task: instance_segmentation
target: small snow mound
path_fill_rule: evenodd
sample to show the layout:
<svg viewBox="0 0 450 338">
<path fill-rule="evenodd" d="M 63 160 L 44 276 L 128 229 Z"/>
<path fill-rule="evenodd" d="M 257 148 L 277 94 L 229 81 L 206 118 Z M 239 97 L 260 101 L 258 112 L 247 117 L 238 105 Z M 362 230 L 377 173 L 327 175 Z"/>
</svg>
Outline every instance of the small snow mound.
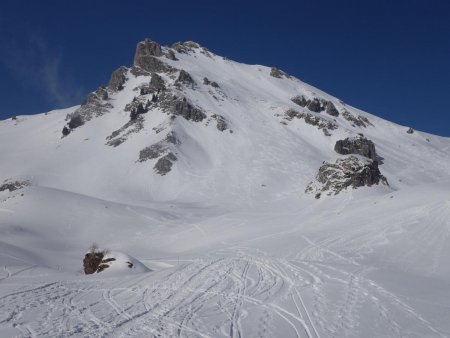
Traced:
<svg viewBox="0 0 450 338">
<path fill-rule="evenodd" d="M 130 255 L 120 252 L 100 251 L 97 247 L 87 252 L 83 261 L 84 269 L 85 274 L 102 273 L 120 275 L 124 275 L 132 273 L 142 273 L 152 271 L 138 260 Z"/>
<path fill-rule="evenodd" d="M 107 263 L 109 267 L 104 269 L 101 273 L 112 274 L 116 274 L 121 275 L 128 274 L 143 273 L 152 271 L 137 259 L 127 254 L 121 252 L 113 251 L 105 254 L 103 261 L 112 260 Z"/>
</svg>

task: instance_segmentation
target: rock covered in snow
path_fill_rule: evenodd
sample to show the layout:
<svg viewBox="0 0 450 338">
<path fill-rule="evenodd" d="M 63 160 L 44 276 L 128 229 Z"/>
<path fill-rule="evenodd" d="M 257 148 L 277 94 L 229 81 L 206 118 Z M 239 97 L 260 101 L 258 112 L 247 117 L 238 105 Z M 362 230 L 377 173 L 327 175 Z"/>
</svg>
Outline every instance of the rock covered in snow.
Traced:
<svg viewBox="0 0 450 338">
<path fill-rule="evenodd" d="M 152 271 L 145 266 L 145 265 L 135 258 L 125 253 L 113 251 L 103 251 L 96 248 L 86 253 L 83 262 L 83 268 L 85 275 L 103 272 L 104 273 L 122 275 L 133 273 L 142 273 Z"/>
<path fill-rule="evenodd" d="M 320 168 L 315 180 L 308 185 L 305 192 L 308 193 L 316 193 L 316 198 L 320 198 L 321 193 L 325 192 L 328 195 L 335 195 L 349 187 L 355 188 L 375 185 L 382 183 L 387 185 L 387 180 L 381 173 L 378 167 L 378 162 L 359 156 L 351 155 L 347 157 L 337 159 L 335 163 L 325 162 Z"/>
<path fill-rule="evenodd" d="M 128 71 L 127 67 L 121 66 L 116 70 L 112 73 L 111 78 L 108 84 L 108 88 L 114 91 L 118 91 L 123 89 L 123 86 L 127 80 L 126 75 Z"/>
<path fill-rule="evenodd" d="M 339 154 L 345 155 L 352 154 L 356 154 L 361 155 L 373 160 L 378 160 L 378 156 L 375 149 L 375 144 L 371 141 L 360 135 L 356 136 L 358 137 L 348 138 L 342 140 L 338 140 L 335 145 L 334 150 Z"/>
</svg>

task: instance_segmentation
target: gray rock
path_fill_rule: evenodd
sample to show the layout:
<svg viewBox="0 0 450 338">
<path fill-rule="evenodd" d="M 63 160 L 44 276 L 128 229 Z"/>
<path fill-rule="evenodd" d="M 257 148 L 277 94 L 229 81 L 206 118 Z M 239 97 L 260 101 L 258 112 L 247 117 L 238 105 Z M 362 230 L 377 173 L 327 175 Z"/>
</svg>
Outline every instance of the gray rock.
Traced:
<svg viewBox="0 0 450 338">
<path fill-rule="evenodd" d="M 386 178 L 381 173 L 378 167 L 378 162 L 367 159 L 359 158 L 353 155 L 348 157 L 339 159 L 334 163 L 325 162 L 320 168 L 315 180 L 308 185 L 305 192 L 308 193 L 314 193 L 317 199 L 322 192 L 327 192 L 327 195 L 337 194 L 349 187 L 356 188 L 364 186 L 370 186 L 382 183 L 388 185 Z"/>
<path fill-rule="evenodd" d="M 72 130 L 73 129 L 77 128 L 83 125 L 84 123 L 84 122 L 81 115 L 75 115 L 73 116 L 72 116 L 68 123 L 68 128 Z"/>
<path fill-rule="evenodd" d="M 177 145 L 181 144 L 181 141 L 177 138 L 175 133 L 172 131 L 168 133 L 165 139 L 166 142 L 175 145 Z"/>
<path fill-rule="evenodd" d="M 319 99 L 315 98 L 314 99 L 309 101 L 307 105 L 307 107 L 310 111 L 319 113 L 320 112 L 324 109 Z"/>
<path fill-rule="evenodd" d="M 288 109 L 284 114 L 284 119 L 290 121 L 291 121 L 295 118 L 304 120 L 308 124 L 316 127 L 323 132 L 325 136 L 331 136 L 329 131 L 332 130 L 338 129 L 338 126 L 334 123 L 323 118 L 319 116 L 308 113 L 299 112 L 293 109 Z"/>
<path fill-rule="evenodd" d="M 334 104 L 330 101 L 327 101 L 325 107 L 325 112 L 330 115 L 335 117 L 339 116 L 339 112 L 336 108 Z"/>
<path fill-rule="evenodd" d="M 224 131 L 228 129 L 228 125 L 225 118 L 223 116 L 216 114 L 214 114 L 210 117 L 215 120 L 216 120 L 216 126 L 218 130 L 223 132 Z"/>
<path fill-rule="evenodd" d="M 182 99 L 184 100 L 178 100 L 174 102 L 173 107 L 173 112 L 174 114 L 183 116 L 186 120 L 191 120 L 195 122 L 199 122 L 206 118 L 206 114 L 204 112 L 190 104 L 186 99 Z"/>
<path fill-rule="evenodd" d="M 170 172 L 174 162 L 178 159 L 177 158 L 172 152 L 169 152 L 169 153 L 159 159 L 156 164 L 155 163 L 154 169 L 157 173 L 163 176 Z"/>
<path fill-rule="evenodd" d="M 7 189 L 10 193 L 11 192 L 22 189 L 23 188 L 31 185 L 30 181 L 26 180 L 22 181 L 10 181 L 6 180 L 1 186 L 0 184 L 0 192 L 6 191 Z"/>
<path fill-rule="evenodd" d="M 131 119 L 119 129 L 114 131 L 106 138 L 107 142 L 106 145 L 116 147 L 120 145 L 126 141 L 131 134 L 140 132 L 144 127 L 144 119 L 143 115 L 138 114 L 135 118 Z"/>
<path fill-rule="evenodd" d="M 181 84 L 190 85 L 194 85 L 195 83 L 193 79 L 189 73 L 183 70 L 180 70 L 179 76 L 175 82 L 175 84 Z"/>
<path fill-rule="evenodd" d="M 339 154 L 345 155 L 352 154 L 356 154 L 364 156 L 375 161 L 378 161 L 378 156 L 375 149 L 375 145 L 372 141 L 361 136 L 353 138 L 347 138 L 343 140 L 338 140 L 335 145 L 334 150 Z"/>
<path fill-rule="evenodd" d="M 414 132 L 414 130 L 410 127 L 406 132 L 409 134 L 413 134 Z"/>
<path fill-rule="evenodd" d="M 68 135 L 72 130 L 81 126 L 92 119 L 92 118 L 101 116 L 107 112 L 112 108 L 111 104 L 107 102 L 108 96 L 107 89 L 103 87 L 99 87 L 97 90 L 89 94 L 85 99 L 79 108 L 72 113 L 66 116 L 66 121 L 69 121 L 67 126 L 63 130 L 63 137 Z"/>
<path fill-rule="evenodd" d="M 281 78 L 280 79 L 284 77 L 285 75 L 286 77 L 286 73 L 277 68 L 273 67 L 272 69 L 271 67 L 270 76 L 277 78 Z"/>
<path fill-rule="evenodd" d="M 139 67 L 135 66 L 133 66 L 132 68 L 131 66 L 130 73 L 133 75 L 137 77 L 142 76 L 150 76 L 151 73 L 150 72 L 143 69 Z"/>
<path fill-rule="evenodd" d="M 149 39 L 145 39 L 145 40 L 138 43 L 136 49 L 135 56 L 135 60 L 143 57 L 152 56 L 159 57 L 163 55 L 162 52 L 161 45 Z"/>
<path fill-rule="evenodd" d="M 177 42 L 171 45 L 172 50 L 173 49 L 179 53 L 183 53 L 185 54 L 189 53 L 190 49 L 185 46 L 184 45 L 182 42 Z"/>
<path fill-rule="evenodd" d="M 165 55 L 167 59 L 171 60 L 176 61 L 178 60 L 175 55 L 174 51 L 170 49 L 168 49 Z"/>
<path fill-rule="evenodd" d="M 135 120 L 139 115 L 142 115 L 148 112 L 149 111 L 150 103 L 144 104 L 141 102 L 139 102 L 136 106 L 132 108 L 130 114 L 130 118 L 131 120 Z"/>
<path fill-rule="evenodd" d="M 169 72 L 173 70 L 169 65 L 163 62 L 157 58 L 149 55 L 145 56 L 143 56 L 135 60 L 134 66 L 142 68 L 145 71 L 153 73 L 154 72 Z"/>
<path fill-rule="evenodd" d="M 162 77 L 155 73 L 153 73 L 151 78 L 150 85 L 153 88 L 158 91 L 166 89 L 165 88 L 165 82 Z"/>
<path fill-rule="evenodd" d="M 61 137 L 64 137 L 70 134 L 70 129 L 66 126 L 64 126 L 62 132 L 63 136 Z"/>
<path fill-rule="evenodd" d="M 353 126 L 363 127 L 365 128 L 370 125 L 371 126 L 373 126 L 373 124 L 365 117 L 359 115 L 356 117 L 346 110 L 345 109 L 343 113 L 342 111 L 342 116 L 348 121 L 353 124 Z"/>
<path fill-rule="evenodd" d="M 308 100 L 302 95 L 300 96 L 296 96 L 291 99 L 291 101 L 302 107 L 306 107 L 310 100 Z"/>
<path fill-rule="evenodd" d="M 203 84 L 208 85 L 210 85 L 215 88 L 219 88 L 220 86 L 216 83 L 218 82 L 212 81 L 211 81 L 207 78 L 205 77 L 203 80 Z"/>
<path fill-rule="evenodd" d="M 152 145 L 141 150 L 139 156 L 139 162 L 143 162 L 151 159 L 155 159 L 163 155 L 167 152 L 168 149 L 164 142 L 159 142 L 157 143 Z"/>
<path fill-rule="evenodd" d="M 188 42 L 177 42 L 171 45 L 170 47 L 179 53 L 189 54 L 190 53 L 196 51 L 194 50 L 200 48 L 200 45 L 197 43 L 190 41 L 186 41 Z"/>
<path fill-rule="evenodd" d="M 121 66 L 121 67 L 114 71 L 111 76 L 108 86 L 109 89 L 115 91 L 119 91 L 123 89 L 123 86 L 127 80 L 126 75 L 128 71 L 129 70 L 125 67 Z"/>
</svg>

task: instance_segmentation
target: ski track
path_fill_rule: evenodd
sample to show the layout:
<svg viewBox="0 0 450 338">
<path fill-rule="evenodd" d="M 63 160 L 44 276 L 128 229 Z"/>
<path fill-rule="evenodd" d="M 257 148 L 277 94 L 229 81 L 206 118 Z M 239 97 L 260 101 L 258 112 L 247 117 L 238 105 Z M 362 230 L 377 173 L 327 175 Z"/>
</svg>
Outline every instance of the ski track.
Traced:
<svg viewBox="0 0 450 338">
<path fill-rule="evenodd" d="M 13 327 L 24 337 L 46 336 L 75 337 L 81 336 L 120 337 L 134 336 L 169 337 L 268 337 L 281 328 L 285 336 L 314 338 L 351 336 L 358 328 L 358 308 L 365 302 L 393 337 L 405 335 L 400 325 L 389 315 L 394 312 L 415 321 L 430 336 L 445 337 L 443 333 L 402 300 L 366 277 L 372 268 L 354 264 L 352 259 L 344 259 L 326 246 L 339 240 L 331 237 L 317 244 L 308 239 L 307 246 L 300 252 L 288 257 L 274 258 L 257 249 L 238 246 L 216 251 L 206 256 L 157 273 L 146 273 L 126 280 L 112 279 L 59 281 L 40 285 L 23 285 L 22 289 L 0 297 L 0 327 Z M 20 273 L 32 267 L 12 272 L 8 267 L 4 267 L 5 275 L 1 281 L 7 283 L 20 277 Z M 257 317 L 258 326 L 247 325 L 246 319 L 250 314 Z M 327 298 L 327 293 L 331 285 L 336 294 L 334 302 Z M 339 263 L 319 260 L 330 256 Z M 24 319 L 32 314 L 36 318 L 30 323 Z"/>
</svg>

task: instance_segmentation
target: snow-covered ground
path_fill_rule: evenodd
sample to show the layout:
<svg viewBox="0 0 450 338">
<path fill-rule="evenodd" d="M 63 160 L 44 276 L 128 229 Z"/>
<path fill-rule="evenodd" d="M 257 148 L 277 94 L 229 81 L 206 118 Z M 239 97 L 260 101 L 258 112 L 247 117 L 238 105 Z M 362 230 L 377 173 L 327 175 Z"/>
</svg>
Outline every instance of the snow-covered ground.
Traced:
<svg viewBox="0 0 450 338">
<path fill-rule="evenodd" d="M 17 191 L 0 193 L 0 337 L 91 337 L 95 336 L 182 337 L 450 337 L 450 139 L 415 131 L 408 135 L 407 129 L 351 107 L 326 94 L 295 79 L 270 77 L 268 67 L 243 65 L 195 50 L 188 54 L 177 54 L 178 61 L 164 60 L 174 67 L 187 70 L 198 85 L 179 91 L 208 114 L 223 115 L 230 127 L 222 133 L 207 119 L 198 123 L 178 117 L 174 122 L 158 109 L 145 114 L 144 128 L 117 147 L 106 146 L 106 137 L 130 120 L 123 107 L 137 95 L 133 89 L 150 78 L 129 75 L 124 90 L 110 94 L 111 110 L 60 138 L 66 115 L 78 107 L 0 122 L 0 181 L 26 181 L 30 184 Z M 390 184 L 348 190 L 334 196 L 317 199 L 303 192 L 323 162 L 338 157 L 333 148 L 336 141 L 360 132 L 375 143 L 380 158 L 380 170 Z M 279 116 L 288 108 L 301 109 L 289 100 L 295 95 L 313 94 L 334 102 L 337 108 L 368 118 L 371 124 L 365 128 L 351 125 L 346 119 L 319 114 L 339 127 L 330 136 L 298 119 L 286 122 Z M 86 276 L 82 271 L 82 257 L 93 241 L 113 252 L 124 252 L 147 267 L 131 270 L 123 269 Z M 153 172 L 154 160 L 139 163 L 139 151 L 165 137 L 154 128 L 174 132 L 181 142 L 175 149 L 178 160 L 164 177 Z M 202 85 L 203 76 L 219 83 L 219 90 Z M 168 84 L 171 76 L 162 74 Z"/>
</svg>

